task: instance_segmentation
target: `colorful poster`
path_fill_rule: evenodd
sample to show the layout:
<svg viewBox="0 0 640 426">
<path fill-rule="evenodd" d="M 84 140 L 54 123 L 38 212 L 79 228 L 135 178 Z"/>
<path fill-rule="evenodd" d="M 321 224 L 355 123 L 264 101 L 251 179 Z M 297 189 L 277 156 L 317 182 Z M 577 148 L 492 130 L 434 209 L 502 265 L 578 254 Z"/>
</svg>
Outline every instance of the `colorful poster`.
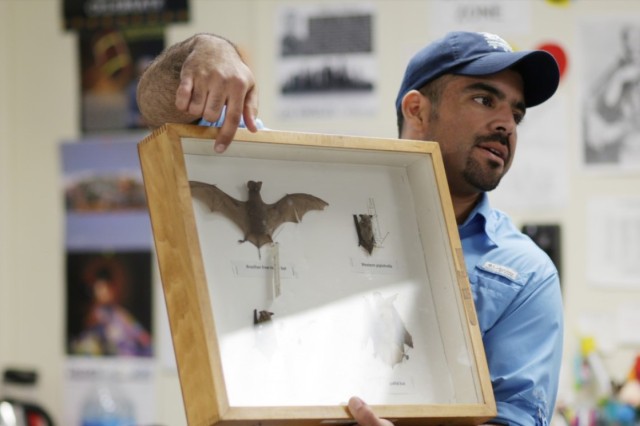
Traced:
<svg viewBox="0 0 640 426">
<path fill-rule="evenodd" d="M 62 424 L 76 426 L 139 424 L 152 424 L 155 413 L 155 370 L 156 342 L 152 319 L 154 298 L 153 284 L 154 268 L 151 230 L 137 152 L 137 143 L 142 137 L 141 133 L 123 137 L 103 137 L 63 143 L 61 149 L 63 178 L 62 191 L 65 206 L 66 322 L 65 344 L 67 357 L 65 376 L 65 410 Z"/>
<path fill-rule="evenodd" d="M 65 235 L 67 284 L 67 327 L 66 346 L 68 355 L 113 356 L 152 356 L 151 303 L 152 273 L 151 232 L 135 143 L 131 141 L 108 139 L 65 144 L 62 147 L 66 217 Z"/>
<path fill-rule="evenodd" d="M 124 29 L 108 29 L 93 31 L 82 31 L 79 38 L 81 74 L 81 127 L 84 133 L 145 128 L 145 124 L 141 118 L 136 101 L 136 89 L 139 78 L 148 65 L 164 48 L 164 30 L 160 27 L 143 27 Z"/>
<path fill-rule="evenodd" d="M 67 252 L 66 270 L 67 274 L 67 353 L 71 355 L 112 356 L 133 356 L 148 357 L 152 355 L 151 290 L 151 250 L 139 251 L 117 250 L 111 251 Z"/>
</svg>

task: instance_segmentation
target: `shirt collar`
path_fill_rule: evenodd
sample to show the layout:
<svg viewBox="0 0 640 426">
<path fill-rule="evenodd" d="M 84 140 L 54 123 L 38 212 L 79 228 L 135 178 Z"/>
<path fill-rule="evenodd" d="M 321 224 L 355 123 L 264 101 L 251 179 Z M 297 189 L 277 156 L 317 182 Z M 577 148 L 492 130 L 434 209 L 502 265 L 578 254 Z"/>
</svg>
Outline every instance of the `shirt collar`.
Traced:
<svg viewBox="0 0 640 426">
<path fill-rule="evenodd" d="M 489 202 L 488 193 L 483 192 L 476 205 L 462 224 L 458 227 L 461 237 L 462 237 L 471 232 L 482 230 L 488 240 L 492 245 L 497 246 L 496 241 L 496 233 L 497 223 Z"/>
</svg>

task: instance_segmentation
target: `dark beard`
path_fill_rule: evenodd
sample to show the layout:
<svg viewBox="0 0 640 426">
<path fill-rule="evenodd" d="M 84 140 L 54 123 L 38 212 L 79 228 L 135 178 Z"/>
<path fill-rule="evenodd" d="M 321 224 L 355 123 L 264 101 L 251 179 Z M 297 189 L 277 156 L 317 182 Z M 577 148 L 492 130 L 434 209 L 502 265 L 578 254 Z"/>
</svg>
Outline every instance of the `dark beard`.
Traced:
<svg viewBox="0 0 640 426">
<path fill-rule="evenodd" d="M 502 175 L 489 174 L 484 172 L 483 169 L 478 162 L 469 157 L 463 172 L 463 176 L 466 182 L 476 188 L 484 192 L 490 191 L 496 188 L 500 182 Z M 492 163 L 489 165 L 493 168 L 497 168 L 498 164 Z"/>
<path fill-rule="evenodd" d="M 463 172 L 463 176 L 466 182 L 476 188 L 485 192 L 490 191 L 496 188 L 500 182 L 504 174 L 497 175 L 484 172 L 483 167 L 475 160 L 469 156 Z M 492 134 L 494 135 L 480 137 L 476 138 L 476 145 L 482 142 L 489 141 L 498 141 L 502 144 L 508 146 L 508 138 L 501 134 Z M 489 162 L 489 167 L 493 169 L 498 169 L 501 165 L 495 162 Z M 509 158 L 505 158 L 504 161 L 505 167 L 508 162 Z"/>
</svg>

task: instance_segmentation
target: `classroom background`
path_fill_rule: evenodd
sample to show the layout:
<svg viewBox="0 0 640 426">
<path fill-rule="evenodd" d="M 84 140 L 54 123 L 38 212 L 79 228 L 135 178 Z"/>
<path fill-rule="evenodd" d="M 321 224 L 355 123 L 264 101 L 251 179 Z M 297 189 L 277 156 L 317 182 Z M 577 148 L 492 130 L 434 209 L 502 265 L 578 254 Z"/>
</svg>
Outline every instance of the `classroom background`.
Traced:
<svg viewBox="0 0 640 426">
<path fill-rule="evenodd" d="M 135 109 L 136 77 L 161 49 L 201 31 L 216 33 L 234 41 L 256 75 L 260 97 L 260 118 L 271 129 L 392 138 L 397 137 L 394 99 L 408 58 L 423 45 L 451 30 L 466 29 L 498 33 L 518 50 L 543 49 L 553 54 L 562 69 L 557 95 L 540 107 L 531 109 L 520 128 L 518 155 L 504 183 L 490 195 L 493 204 L 506 212 L 548 252 L 560 270 L 565 310 L 565 354 L 555 424 L 589 425 L 599 415 L 606 424 L 635 424 L 632 415 L 640 404 L 638 381 L 640 369 L 640 2 L 633 0 L 297 0 L 178 0 L 162 2 L 135 0 L 1 0 L 0 5 L 0 369 L 4 372 L 0 398 L 16 392 L 42 405 L 58 425 L 76 426 L 93 414 L 102 384 L 109 384 L 113 402 L 137 424 L 181 426 L 186 423 L 146 207 L 135 144 L 149 134 Z M 612 76 L 619 67 L 635 68 L 635 75 L 616 92 Z M 115 331 L 95 319 L 107 315 L 120 325 Z M 99 300 L 118 300 L 118 310 L 105 311 Z M 598 102 L 608 98 L 608 109 Z"/>
</svg>

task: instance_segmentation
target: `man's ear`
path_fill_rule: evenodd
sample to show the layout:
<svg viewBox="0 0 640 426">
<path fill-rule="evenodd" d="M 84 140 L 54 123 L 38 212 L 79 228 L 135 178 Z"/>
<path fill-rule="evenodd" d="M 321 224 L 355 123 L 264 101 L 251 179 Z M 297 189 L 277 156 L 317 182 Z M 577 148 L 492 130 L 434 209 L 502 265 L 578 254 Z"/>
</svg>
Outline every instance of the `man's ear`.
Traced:
<svg viewBox="0 0 640 426">
<path fill-rule="evenodd" d="M 431 105 L 430 101 L 417 90 L 411 90 L 405 94 L 402 100 L 401 105 L 404 121 L 404 129 L 416 131 L 424 131 L 430 111 Z"/>
</svg>

